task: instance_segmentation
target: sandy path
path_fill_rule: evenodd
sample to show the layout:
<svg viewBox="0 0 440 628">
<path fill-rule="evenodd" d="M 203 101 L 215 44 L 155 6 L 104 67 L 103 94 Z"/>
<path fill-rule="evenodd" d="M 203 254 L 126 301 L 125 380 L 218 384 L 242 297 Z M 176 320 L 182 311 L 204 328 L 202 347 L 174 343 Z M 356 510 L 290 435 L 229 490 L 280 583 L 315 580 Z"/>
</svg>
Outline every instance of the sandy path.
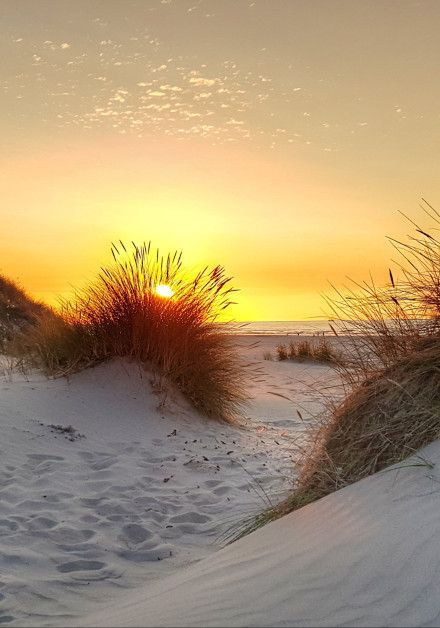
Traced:
<svg viewBox="0 0 440 628">
<path fill-rule="evenodd" d="M 81 626 L 313 626 L 399 627 L 440 625 L 440 546 L 438 542 L 440 531 L 440 440 L 406 462 L 355 484 L 268 525 L 213 555 L 151 586 L 130 593 L 119 606 L 85 618 Z"/>
<path fill-rule="evenodd" d="M 49 381 L 40 376 L 4 378 L 0 385 L 1 458 L 0 475 L 0 623 L 15 625 L 58 625 L 107 604 L 121 591 L 151 582 L 220 548 L 221 538 L 232 525 L 257 512 L 288 489 L 292 480 L 296 438 L 301 438 L 308 422 L 299 421 L 295 406 L 316 411 L 320 405 L 311 399 L 311 390 L 299 383 L 302 376 L 332 377 L 328 369 L 264 362 L 262 377 L 251 385 L 254 397 L 244 426 L 222 425 L 199 417 L 176 395 L 166 401 L 152 392 L 148 375 L 135 366 L 120 361 L 78 374 L 70 380 Z M 251 359 L 258 359 L 260 349 L 242 349 Z M 294 402 L 271 392 L 274 385 L 292 398 Z M 74 432 L 66 433 L 52 425 L 73 426 Z"/>
</svg>

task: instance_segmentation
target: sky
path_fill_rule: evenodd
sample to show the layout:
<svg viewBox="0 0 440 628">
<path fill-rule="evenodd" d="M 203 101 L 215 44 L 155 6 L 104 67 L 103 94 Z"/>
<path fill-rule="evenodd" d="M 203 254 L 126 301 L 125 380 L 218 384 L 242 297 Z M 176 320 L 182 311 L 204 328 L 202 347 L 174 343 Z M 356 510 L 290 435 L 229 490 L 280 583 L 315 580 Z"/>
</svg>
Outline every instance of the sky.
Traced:
<svg viewBox="0 0 440 628">
<path fill-rule="evenodd" d="M 420 198 L 440 207 L 439 151 L 440 147 L 440 1 L 404 0 L 0 0 L 0 118 L 2 149 L 0 159 L 0 273 L 20 282 L 32 294 L 51 303 L 92 279 L 108 260 L 111 241 L 150 241 L 164 252 L 180 249 L 188 269 L 222 264 L 239 290 L 232 315 L 239 320 L 289 320 L 323 317 L 330 282 L 338 286 L 373 275 L 379 282 L 385 279 L 393 252 L 385 236 L 405 237 L 408 228 L 399 211 L 420 219 Z"/>
</svg>

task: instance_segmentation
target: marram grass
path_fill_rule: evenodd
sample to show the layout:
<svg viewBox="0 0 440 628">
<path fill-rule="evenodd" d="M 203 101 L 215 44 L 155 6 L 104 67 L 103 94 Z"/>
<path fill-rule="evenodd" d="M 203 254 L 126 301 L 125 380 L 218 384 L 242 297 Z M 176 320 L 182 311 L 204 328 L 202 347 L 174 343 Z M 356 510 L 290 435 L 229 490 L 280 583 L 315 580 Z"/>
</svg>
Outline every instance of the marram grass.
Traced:
<svg viewBox="0 0 440 628">
<path fill-rule="evenodd" d="M 440 437 L 440 240 L 437 236 L 440 230 L 440 213 L 425 202 L 424 209 L 431 222 L 431 228 L 422 228 L 410 220 L 414 230 L 407 243 L 392 241 L 400 256 L 398 267 L 399 280 L 389 271 L 389 285 L 378 287 L 372 281 L 354 285 L 353 289 L 337 292 L 337 297 L 328 299 L 334 318 L 334 332 L 344 336 L 344 360 L 336 364 L 346 389 L 346 396 L 339 404 L 330 408 L 301 454 L 298 466 L 298 478 L 292 492 L 282 503 L 270 508 L 231 533 L 234 538 L 248 533 L 264 524 L 402 461 Z M 429 467 L 429 461 L 420 459 L 420 464 L 411 465 Z"/>
<path fill-rule="evenodd" d="M 229 420 L 240 412 L 246 398 L 244 390 L 244 367 L 234 346 L 232 336 L 223 332 L 218 316 L 230 306 L 233 289 L 223 267 L 206 268 L 192 275 L 184 272 L 181 254 L 177 253 L 161 256 L 158 250 L 152 250 L 150 244 L 137 245 L 133 243 L 128 249 L 121 243 L 112 245 L 113 265 L 102 268 L 96 281 L 77 293 L 73 301 L 63 303 L 61 317 L 56 320 L 44 318 L 22 340 L 22 350 L 33 356 L 34 361 L 52 375 L 65 375 L 113 358 L 128 357 L 149 367 L 180 390 L 196 409 L 210 417 Z M 161 296 L 157 291 L 157 286 L 167 286 L 166 292 L 170 297 Z"/>
<path fill-rule="evenodd" d="M 31 298 L 19 285 L 3 276 L 0 275 L 0 350 L 6 349 L 9 344 L 17 334 L 33 325 L 39 316 L 51 314 L 49 308 Z"/>
</svg>

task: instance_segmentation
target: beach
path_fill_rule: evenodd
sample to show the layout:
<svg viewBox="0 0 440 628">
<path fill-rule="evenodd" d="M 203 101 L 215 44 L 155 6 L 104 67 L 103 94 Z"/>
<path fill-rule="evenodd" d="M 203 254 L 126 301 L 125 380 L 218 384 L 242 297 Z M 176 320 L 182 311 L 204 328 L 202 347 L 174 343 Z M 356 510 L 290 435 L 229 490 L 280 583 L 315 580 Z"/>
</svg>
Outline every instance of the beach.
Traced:
<svg viewBox="0 0 440 628">
<path fill-rule="evenodd" d="M 0 109 L 3 122 L 0 227 L 0 628 L 115 627 L 381 627 L 440 626 L 440 235 L 439 120 L 440 0 L 1 0 Z"/>
<path fill-rule="evenodd" d="M 0 622 L 12 625 L 56 625 L 86 621 L 84 617 L 122 599 L 139 586 L 147 587 L 204 558 L 210 560 L 246 522 L 266 508 L 279 502 L 291 488 L 295 477 L 295 463 L 308 432 L 325 407 L 325 394 L 338 394 L 337 377 L 330 366 L 263 359 L 267 352 L 273 352 L 285 336 L 245 336 L 234 338 L 244 361 L 252 365 L 248 381 L 251 399 L 242 418 L 233 425 L 201 417 L 174 388 L 163 388 L 152 374 L 128 360 L 117 360 L 83 371 L 68 378 L 48 379 L 38 372 L 21 373 L 10 369 L 4 357 L 1 385 L 0 421 L 2 425 L 0 511 L 1 580 Z"/>
<path fill-rule="evenodd" d="M 277 346 L 291 343 L 292 335 L 234 335 L 236 347 L 249 370 L 248 385 L 251 398 L 242 417 L 231 424 L 202 417 L 177 390 L 131 360 L 113 360 L 64 378 L 49 379 L 36 371 L 19 372 L 5 355 L 2 359 L 0 420 L 2 429 L 0 484 L 0 623 L 13 626 L 403 626 L 439 626 L 438 571 L 439 445 L 436 441 L 403 462 L 346 487 L 239 538 L 256 517 L 291 493 L 303 447 L 330 404 L 342 397 L 341 381 L 334 368 L 312 361 L 276 360 Z M 345 339 L 332 338 L 332 347 L 343 351 Z M 298 337 L 292 342 L 319 342 L 319 337 Z"/>
</svg>

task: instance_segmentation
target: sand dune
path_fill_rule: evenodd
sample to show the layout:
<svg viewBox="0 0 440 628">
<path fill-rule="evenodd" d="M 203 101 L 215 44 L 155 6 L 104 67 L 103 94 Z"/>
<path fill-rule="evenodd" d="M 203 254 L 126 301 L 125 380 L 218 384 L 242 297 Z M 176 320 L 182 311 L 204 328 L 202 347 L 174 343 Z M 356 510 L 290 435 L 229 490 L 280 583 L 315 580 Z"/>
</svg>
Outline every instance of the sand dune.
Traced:
<svg viewBox="0 0 440 628">
<path fill-rule="evenodd" d="M 438 541 L 440 530 L 440 474 L 437 467 L 440 461 L 440 440 L 396 469 L 386 471 L 342 490 L 269 525 L 193 566 L 154 585 L 131 593 L 117 606 L 86 618 L 81 625 L 87 626 L 440 626 L 440 581 L 438 575 L 440 552 Z"/>
<path fill-rule="evenodd" d="M 25 377 L 6 372 L 0 384 L 1 463 L 0 472 L 0 623 L 15 625 L 61 625 L 108 605 L 109 600 L 125 599 L 130 589 L 151 583 L 217 551 L 230 527 L 264 508 L 268 497 L 275 500 L 291 486 L 297 439 L 301 440 L 314 413 L 320 405 L 310 384 L 318 377 L 330 382 L 333 373 L 325 367 L 264 362 L 261 358 L 262 347 L 252 348 L 249 339 L 242 349 L 247 358 L 261 360 L 262 374 L 252 385 L 253 398 L 247 418 L 239 425 L 220 424 L 198 416 L 175 391 L 165 397 L 150 380 L 151 376 L 134 365 L 120 360 L 76 375 L 69 380 L 50 381 L 35 373 Z M 304 421 L 299 420 L 296 410 L 302 410 Z"/>
<path fill-rule="evenodd" d="M 322 405 L 318 392 L 335 391 L 336 380 L 332 370 L 323 366 L 265 361 L 261 355 L 278 341 L 269 337 L 255 347 L 251 338 L 241 342 L 243 356 L 260 364 L 260 375 L 251 382 L 252 401 L 246 418 L 238 425 L 219 424 L 199 417 L 175 391 L 164 397 L 148 373 L 123 360 L 83 372 L 68 380 L 50 381 L 35 373 L 24 377 L 6 370 L 0 385 L 1 458 L 0 479 L 0 621 L 4 625 L 163 626 L 440 626 L 440 582 L 438 578 L 440 513 L 440 442 L 431 445 L 413 459 L 345 489 L 269 525 L 234 544 L 222 548 L 222 539 L 231 527 L 264 507 L 268 496 L 280 497 L 290 488 L 297 449 Z"/>
</svg>

